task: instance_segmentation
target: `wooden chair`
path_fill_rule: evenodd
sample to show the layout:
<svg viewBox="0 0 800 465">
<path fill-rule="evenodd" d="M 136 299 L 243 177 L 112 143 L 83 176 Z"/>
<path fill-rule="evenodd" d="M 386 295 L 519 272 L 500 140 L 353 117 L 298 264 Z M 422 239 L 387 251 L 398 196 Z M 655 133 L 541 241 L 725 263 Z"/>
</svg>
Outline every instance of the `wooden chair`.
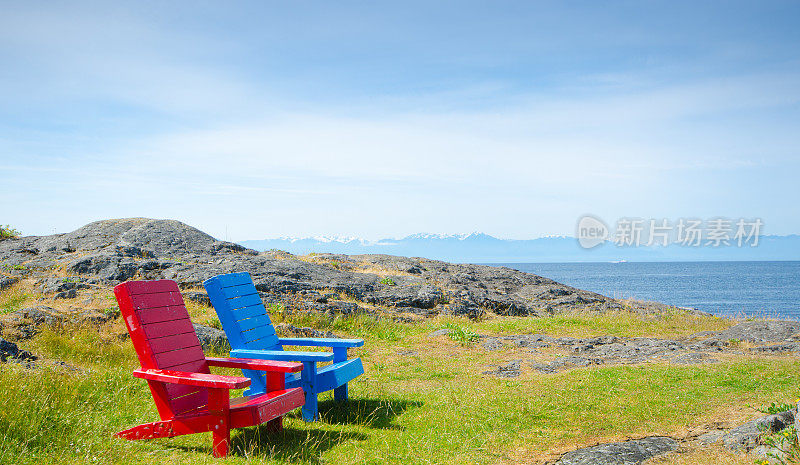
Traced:
<svg viewBox="0 0 800 465">
<path fill-rule="evenodd" d="M 124 282 L 113 289 L 141 365 L 133 374 L 148 381 L 161 421 L 141 425 L 119 432 L 115 436 L 131 440 L 161 438 L 211 431 L 214 457 L 225 457 L 229 451 L 230 429 L 256 425 L 267 422 L 271 430 L 279 430 L 282 426 L 282 415 L 302 405 L 304 401 L 302 389 L 284 387 L 285 373 L 298 373 L 302 368 L 301 364 L 260 360 L 205 357 L 176 283 L 170 280 Z M 245 388 L 251 384 L 248 378 L 211 375 L 209 366 L 240 368 L 265 373 L 266 388 L 257 395 L 231 399 L 229 390 Z"/>
<path fill-rule="evenodd" d="M 235 273 L 211 278 L 203 283 L 232 347 L 231 356 L 270 360 L 295 361 L 304 363 L 302 373 L 286 373 L 284 384 L 288 387 L 302 386 L 305 396 L 305 403 L 302 410 L 304 420 L 312 421 L 318 418 L 317 394 L 333 389 L 335 401 L 345 401 L 348 397 L 347 383 L 365 372 L 360 358 L 348 359 L 347 348 L 363 346 L 363 339 L 312 338 L 278 338 L 249 273 Z M 253 382 L 246 394 L 257 394 L 265 391 L 268 380 L 259 372 L 245 368 L 242 373 Z M 284 345 L 328 347 L 334 352 L 284 351 Z M 333 362 L 321 368 L 316 365 L 320 362 Z"/>
</svg>

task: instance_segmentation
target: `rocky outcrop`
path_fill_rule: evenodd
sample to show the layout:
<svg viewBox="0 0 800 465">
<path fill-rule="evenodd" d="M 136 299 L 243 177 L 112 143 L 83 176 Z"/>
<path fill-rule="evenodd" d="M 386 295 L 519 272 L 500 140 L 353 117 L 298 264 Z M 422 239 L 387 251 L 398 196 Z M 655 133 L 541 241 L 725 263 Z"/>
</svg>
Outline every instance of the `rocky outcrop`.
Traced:
<svg viewBox="0 0 800 465">
<path fill-rule="evenodd" d="M 5 363 L 11 361 L 18 363 L 28 364 L 38 359 L 37 357 L 25 350 L 20 350 L 16 344 L 1 338 L 0 339 L 0 363 Z"/>
<path fill-rule="evenodd" d="M 19 279 L 15 277 L 10 277 L 0 276 L 0 291 L 2 291 L 9 288 L 15 284 L 19 281 Z"/>
<path fill-rule="evenodd" d="M 236 244 L 220 241 L 203 232 L 177 221 L 131 218 L 94 222 L 70 233 L 39 237 L 33 236 L 0 241 L 0 260 L 12 276 L 39 276 L 39 290 L 63 298 L 75 298 L 87 286 L 111 286 L 129 279 L 174 279 L 184 289 L 201 287 L 204 280 L 216 275 L 242 271 L 250 273 L 258 289 L 268 301 L 279 302 L 298 309 L 317 310 L 341 314 L 360 312 L 367 306 L 379 306 L 400 314 L 406 313 L 427 316 L 443 313 L 479 319 L 488 311 L 503 315 L 537 316 L 572 311 L 601 311 L 627 309 L 642 312 L 656 312 L 653 305 L 631 304 L 567 286 L 539 276 L 503 267 L 448 263 L 434 260 L 380 255 L 343 255 L 321 254 L 300 259 L 287 253 L 267 252 L 261 254 Z M 355 301 L 346 304 L 318 300 L 318 295 L 348 295 Z M 73 275 L 58 282 L 46 272 L 54 268 L 62 269 Z"/>
<path fill-rule="evenodd" d="M 743 424 L 727 430 L 714 430 L 701 435 L 696 439 L 699 444 L 705 446 L 717 444 L 737 453 L 746 452 L 758 463 L 783 464 L 795 462 L 787 457 L 786 452 L 794 448 L 794 442 L 796 438 L 796 430 L 787 435 L 788 427 L 792 426 L 798 421 L 797 408 L 792 408 L 788 410 L 760 417 Z"/>
<path fill-rule="evenodd" d="M 77 324 L 83 325 L 88 324 L 103 324 L 119 315 L 115 312 L 101 312 L 91 309 L 77 308 L 59 309 L 46 306 L 36 306 L 38 307 L 27 308 L 5 314 L 0 321 L 0 332 L 5 336 L 20 340 L 29 339 L 39 332 L 42 326 L 59 326 Z"/>
<path fill-rule="evenodd" d="M 676 450 L 679 442 L 669 437 L 649 437 L 641 439 L 599 445 L 573 451 L 563 455 L 556 463 L 556 465 L 637 465 L 652 457 Z"/>
<path fill-rule="evenodd" d="M 507 365 L 501 365 L 484 373 L 502 377 L 512 377 L 521 375 L 523 366 L 542 373 L 552 373 L 572 368 L 608 364 L 635 364 L 649 362 L 665 362 L 675 364 L 716 363 L 714 355 L 728 353 L 800 352 L 800 342 L 787 342 L 800 338 L 800 324 L 792 321 L 760 321 L 756 322 L 743 322 L 723 331 L 708 331 L 681 339 L 637 338 L 625 338 L 613 336 L 604 336 L 588 338 L 554 337 L 543 334 L 511 335 L 492 337 L 482 336 L 481 346 L 486 350 L 499 350 L 506 346 L 524 348 L 536 355 L 539 349 L 553 347 L 567 354 L 550 360 L 530 359 L 527 364 L 519 360 L 513 360 L 515 369 L 511 370 L 506 369 Z M 752 347 L 740 348 L 737 339 L 730 338 L 731 335 L 748 335 Z M 776 345 L 777 341 L 785 341 Z"/>
<path fill-rule="evenodd" d="M 231 346 L 224 332 L 220 329 L 204 325 L 196 324 L 192 324 L 203 349 L 206 350 L 222 352 L 231 351 Z"/>
<path fill-rule="evenodd" d="M 794 423 L 795 415 L 793 410 L 783 412 L 769 415 L 751 421 L 732 429 L 720 437 L 722 444 L 729 449 L 736 450 L 745 450 L 749 451 L 757 446 L 762 435 L 780 431 Z"/>
</svg>

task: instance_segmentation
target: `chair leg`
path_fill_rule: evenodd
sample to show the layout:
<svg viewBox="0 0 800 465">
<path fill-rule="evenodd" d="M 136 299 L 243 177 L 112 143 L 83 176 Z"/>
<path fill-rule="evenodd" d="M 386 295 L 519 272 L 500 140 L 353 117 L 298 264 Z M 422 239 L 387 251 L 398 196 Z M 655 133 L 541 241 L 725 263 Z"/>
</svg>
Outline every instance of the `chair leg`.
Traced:
<svg viewBox="0 0 800 465">
<path fill-rule="evenodd" d="M 212 449 L 214 457 L 226 457 L 229 451 L 230 437 L 230 409 L 229 392 L 225 389 L 209 389 L 209 398 L 208 407 L 209 413 L 213 415 L 215 424 L 213 424 L 211 429 L 212 435 Z"/>
<path fill-rule="evenodd" d="M 230 429 L 226 427 L 219 430 L 212 431 L 212 448 L 214 457 L 223 458 L 227 456 L 229 451 L 230 437 Z"/>
<path fill-rule="evenodd" d="M 307 422 L 312 422 L 318 419 L 318 405 L 317 394 L 312 391 L 305 393 L 305 403 L 302 408 L 302 412 L 303 420 Z"/>
<path fill-rule="evenodd" d="M 348 396 L 348 387 L 347 382 L 341 386 L 334 388 L 334 401 L 343 401 L 347 400 Z M 337 347 L 333 348 L 334 358 L 334 363 L 344 362 L 347 361 L 347 348 Z"/>
<path fill-rule="evenodd" d="M 285 374 L 282 372 L 267 372 L 265 376 L 266 385 L 266 392 L 270 392 L 282 390 L 285 388 Z M 266 423 L 266 428 L 268 432 L 273 433 L 281 431 L 283 427 L 283 416 L 281 415 Z"/>
<path fill-rule="evenodd" d="M 303 369 L 301 373 L 301 381 L 305 396 L 305 403 L 302 409 L 302 413 L 303 419 L 307 422 L 315 421 L 318 417 L 318 410 L 317 393 L 315 388 L 317 375 L 316 362 L 303 362 Z"/>
<path fill-rule="evenodd" d="M 276 418 L 267 422 L 265 427 L 266 427 L 267 432 L 272 433 L 276 433 L 282 431 L 283 427 L 282 421 L 284 417 L 280 416 Z"/>
<path fill-rule="evenodd" d="M 348 398 L 348 384 L 346 383 L 341 386 L 334 388 L 334 400 L 337 401 L 346 401 Z"/>
</svg>

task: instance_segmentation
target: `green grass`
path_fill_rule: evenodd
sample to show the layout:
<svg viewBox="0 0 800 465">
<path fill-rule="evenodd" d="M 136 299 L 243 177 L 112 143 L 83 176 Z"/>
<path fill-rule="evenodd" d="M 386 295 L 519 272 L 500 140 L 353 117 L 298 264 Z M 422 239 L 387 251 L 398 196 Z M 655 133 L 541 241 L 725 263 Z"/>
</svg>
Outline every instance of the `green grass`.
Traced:
<svg viewBox="0 0 800 465">
<path fill-rule="evenodd" d="M 0 314 L 12 312 L 20 309 L 24 303 L 26 303 L 32 296 L 28 295 L 19 283 L 14 285 L 9 289 L 5 290 L 0 296 Z"/>
<path fill-rule="evenodd" d="M 480 375 L 488 365 L 498 362 L 504 351 L 490 352 L 443 337 L 431 338 L 428 333 L 445 325 L 456 325 L 464 331 L 490 333 L 547 332 L 553 334 L 591 334 L 606 331 L 622 335 L 661 333 L 661 337 L 724 325 L 715 319 L 687 320 L 685 316 L 643 320 L 634 315 L 557 317 L 532 320 L 501 318 L 477 323 L 458 318 L 439 318 L 413 325 L 367 315 L 333 318 L 316 314 L 292 315 L 291 324 L 315 327 L 366 339 L 366 345 L 351 352 L 363 358 L 366 373 L 351 383 L 351 402 L 336 404 L 329 393 L 321 397 L 321 421 L 305 424 L 296 410 L 287 416 L 283 433 L 269 434 L 262 427 L 234 431 L 228 464 L 251 463 L 486 463 L 528 461 L 549 451 L 627 437 L 654 434 L 677 435 L 689 425 L 701 425 L 742 412 L 759 415 L 753 407 L 796 398 L 800 392 L 800 361 L 790 358 L 737 358 L 710 365 L 676 366 L 657 364 L 584 368 L 550 375 L 527 371 L 513 381 Z M 45 358 L 35 372 L 9 363 L 0 370 L 0 463 L 171 463 L 180 464 L 221 463 L 210 456 L 210 437 L 206 434 L 151 441 L 130 442 L 113 438 L 113 432 L 158 419 L 146 382 L 130 376 L 137 363 L 130 341 L 117 336 L 118 326 L 95 329 L 48 329 L 21 346 Z M 47 364 L 47 360 L 61 360 L 80 369 L 75 371 Z"/>
<path fill-rule="evenodd" d="M 733 325 L 735 321 L 713 317 L 697 316 L 681 311 L 652 316 L 626 312 L 610 312 L 603 314 L 568 313 L 542 318 L 516 317 L 499 318 L 476 324 L 474 330 L 500 334 L 543 333 L 555 336 L 581 336 L 612 335 L 622 337 L 679 337 L 706 330 L 721 330 Z"/>
<path fill-rule="evenodd" d="M 479 335 L 475 333 L 468 328 L 463 328 L 463 327 L 453 323 L 449 323 L 444 326 L 444 329 L 449 329 L 448 337 L 452 340 L 457 342 L 463 345 L 469 345 L 475 343 L 479 339 Z"/>
</svg>

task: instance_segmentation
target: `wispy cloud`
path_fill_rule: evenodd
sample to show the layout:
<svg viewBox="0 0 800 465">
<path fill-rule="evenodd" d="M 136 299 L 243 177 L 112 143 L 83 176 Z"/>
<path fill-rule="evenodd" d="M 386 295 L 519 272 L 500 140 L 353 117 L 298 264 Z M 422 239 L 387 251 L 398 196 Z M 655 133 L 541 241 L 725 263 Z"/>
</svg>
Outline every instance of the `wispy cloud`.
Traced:
<svg viewBox="0 0 800 465">
<path fill-rule="evenodd" d="M 693 18 L 678 32 L 654 19 L 658 16 L 675 26 L 683 15 L 657 3 L 637 12 L 643 23 L 620 22 L 613 11 L 580 12 L 570 7 L 519 7 L 518 16 L 465 4 L 457 21 L 440 22 L 448 11 L 436 6 L 422 19 L 369 11 L 358 21 L 347 11 L 303 12 L 278 4 L 246 6 L 263 14 L 262 22 L 225 8 L 189 13 L 168 5 L 145 8 L 99 3 L 46 9 L 23 5 L 7 9 L 0 21 L 0 59 L 13 65 L 0 68 L 0 196 L 14 202 L 3 210 L 29 231 L 67 230 L 91 219 L 131 215 L 176 217 L 219 235 L 225 222 L 234 238 L 331 233 L 374 238 L 425 231 L 454 232 L 480 230 L 506 238 L 570 232 L 578 214 L 674 216 L 705 213 L 765 216 L 784 233 L 800 229 L 800 213 L 792 203 L 764 204 L 754 192 L 772 199 L 797 197 L 794 182 L 782 182 L 799 166 L 800 62 L 785 50 L 798 39 L 789 33 L 745 41 L 722 28 L 708 28 Z M 720 22 L 748 25 L 749 19 L 727 12 Z"/>
</svg>

